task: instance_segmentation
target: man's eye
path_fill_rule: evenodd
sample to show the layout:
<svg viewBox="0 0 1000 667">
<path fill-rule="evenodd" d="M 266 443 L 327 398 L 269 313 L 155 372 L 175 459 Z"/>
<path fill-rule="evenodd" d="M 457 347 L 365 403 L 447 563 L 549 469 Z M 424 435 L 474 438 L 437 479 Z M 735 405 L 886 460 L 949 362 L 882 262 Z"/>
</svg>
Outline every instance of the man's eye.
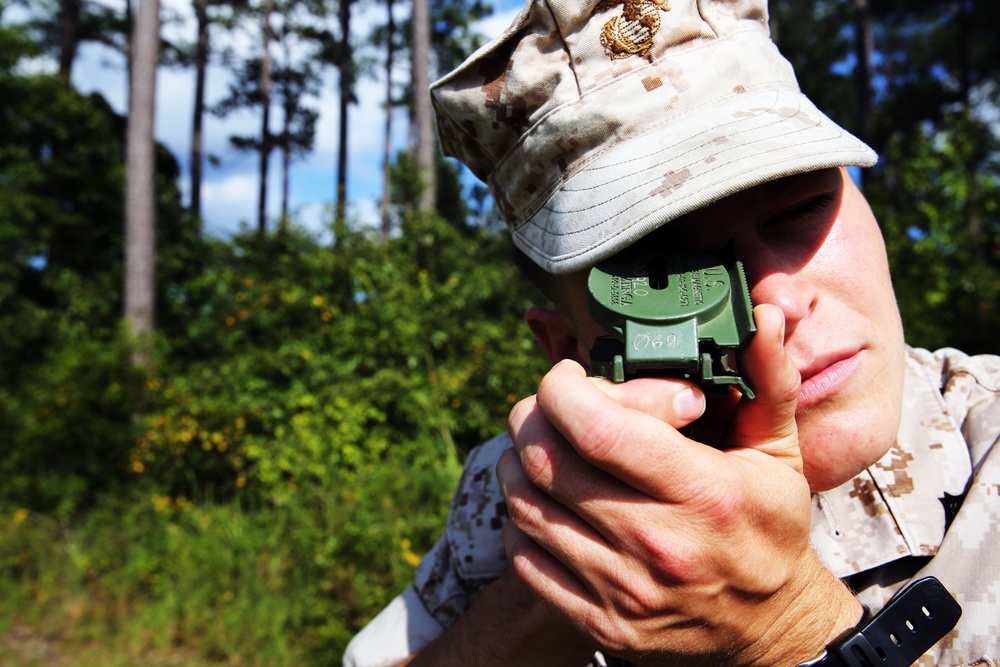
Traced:
<svg viewBox="0 0 1000 667">
<path fill-rule="evenodd" d="M 836 197 L 831 194 L 821 194 L 804 201 L 780 212 L 770 219 L 764 227 L 764 233 L 776 241 L 811 244 L 819 241 L 826 236 L 830 226 L 836 218 Z"/>
<path fill-rule="evenodd" d="M 810 218 L 814 218 L 822 215 L 829 211 L 834 201 L 834 197 L 828 194 L 823 194 L 810 199 L 796 206 L 789 210 L 784 211 L 777 216 L 775 222 L 779 222 L 802 220 Z"/>
</svg>

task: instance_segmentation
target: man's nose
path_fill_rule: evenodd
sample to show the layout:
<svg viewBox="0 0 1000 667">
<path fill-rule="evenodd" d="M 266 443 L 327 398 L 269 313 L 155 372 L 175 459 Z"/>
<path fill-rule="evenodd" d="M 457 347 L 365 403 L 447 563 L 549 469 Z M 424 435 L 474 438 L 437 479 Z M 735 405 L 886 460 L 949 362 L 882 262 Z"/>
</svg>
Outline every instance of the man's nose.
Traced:
<svg viewBox="0 0 1000 667">
<path fill-rule="evenodd" d="M 750 276 L 751 297 L 754 304 L 766 303 L 778 306 L 783 312 L 785 319 L 785 332 L 786 340 L 800 321 L 807 317 L 816 307 L 819 291 L 813 283 L 800 273 L 790 273 L 779 271 L 775 271 L 759 276 Z"/>
</svg>

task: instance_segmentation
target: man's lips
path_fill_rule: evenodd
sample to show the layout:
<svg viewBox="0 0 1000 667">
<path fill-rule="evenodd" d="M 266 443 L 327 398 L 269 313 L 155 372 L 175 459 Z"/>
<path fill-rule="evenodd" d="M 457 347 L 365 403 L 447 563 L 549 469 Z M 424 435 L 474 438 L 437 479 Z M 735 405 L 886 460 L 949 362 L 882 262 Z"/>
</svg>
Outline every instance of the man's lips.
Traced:
<svg viewBox="0 0 1000 667">
<path fill-rule="evenodd" d="M 809 408 L 824 400 L 837 392 L 853 377 L 861 365 L 864 350 L 852 350 L 827 356 L 822 359 L 816 360 L 800 370 L 802 381 L 799 395 L 798 406 L 800 410 Z"/>
</svg>

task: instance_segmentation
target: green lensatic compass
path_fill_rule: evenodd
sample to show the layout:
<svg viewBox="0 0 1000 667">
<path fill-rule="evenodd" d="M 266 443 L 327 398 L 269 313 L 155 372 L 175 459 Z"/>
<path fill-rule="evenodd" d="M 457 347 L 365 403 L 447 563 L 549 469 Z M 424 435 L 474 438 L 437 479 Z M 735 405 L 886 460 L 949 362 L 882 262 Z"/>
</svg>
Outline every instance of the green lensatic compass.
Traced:
<svg viewBox="0 0 1000 667">
<path fill-rule="evenodd" d="M 594 318 L 613 335 L 598 338 L 591 351 L 592 375 L 620 382 L 636 377 L 665 376 L 683 377 L 698 382 L 708 394 L 719 395 L 734 387 L 751 399 L 755 395 L 730 362 L 729 352 L 745 346 L 755 332 L 749 290 L 741 263 L 731 243 L 722 254 L 663 252 L 651 244 L 640 243 L 632 246 L 594 267 L 589 274 L 590 310 Z"/>
</svg>

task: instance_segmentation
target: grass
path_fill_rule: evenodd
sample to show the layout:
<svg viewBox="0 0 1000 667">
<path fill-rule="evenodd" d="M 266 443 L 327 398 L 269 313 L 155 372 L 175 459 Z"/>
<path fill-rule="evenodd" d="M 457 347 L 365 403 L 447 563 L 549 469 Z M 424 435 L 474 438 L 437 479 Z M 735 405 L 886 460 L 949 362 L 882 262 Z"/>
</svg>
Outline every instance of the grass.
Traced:
<svg viewBox="0 0 1000 667">
<path fill-rule="evenodd" d="M 428 548 L 443 519 L 441 501 L 425 515 L 413 516 L 413 499 L 393 497 L 394 489 L 407 489 L 406 480 L 373 479 L 369 488 L 356 484 L 347 490 L 299 490 L 286 504 L 246 507 L 239 501 L 195 504 L 179 498 L 136 492 L 131 499 L 107 498 L 71 518 L 0 509 L 0 664 L 28 667 L 207 666 L 337 665 L 349 638 L 411 579 L 415 553 Z"/>
</svg>

